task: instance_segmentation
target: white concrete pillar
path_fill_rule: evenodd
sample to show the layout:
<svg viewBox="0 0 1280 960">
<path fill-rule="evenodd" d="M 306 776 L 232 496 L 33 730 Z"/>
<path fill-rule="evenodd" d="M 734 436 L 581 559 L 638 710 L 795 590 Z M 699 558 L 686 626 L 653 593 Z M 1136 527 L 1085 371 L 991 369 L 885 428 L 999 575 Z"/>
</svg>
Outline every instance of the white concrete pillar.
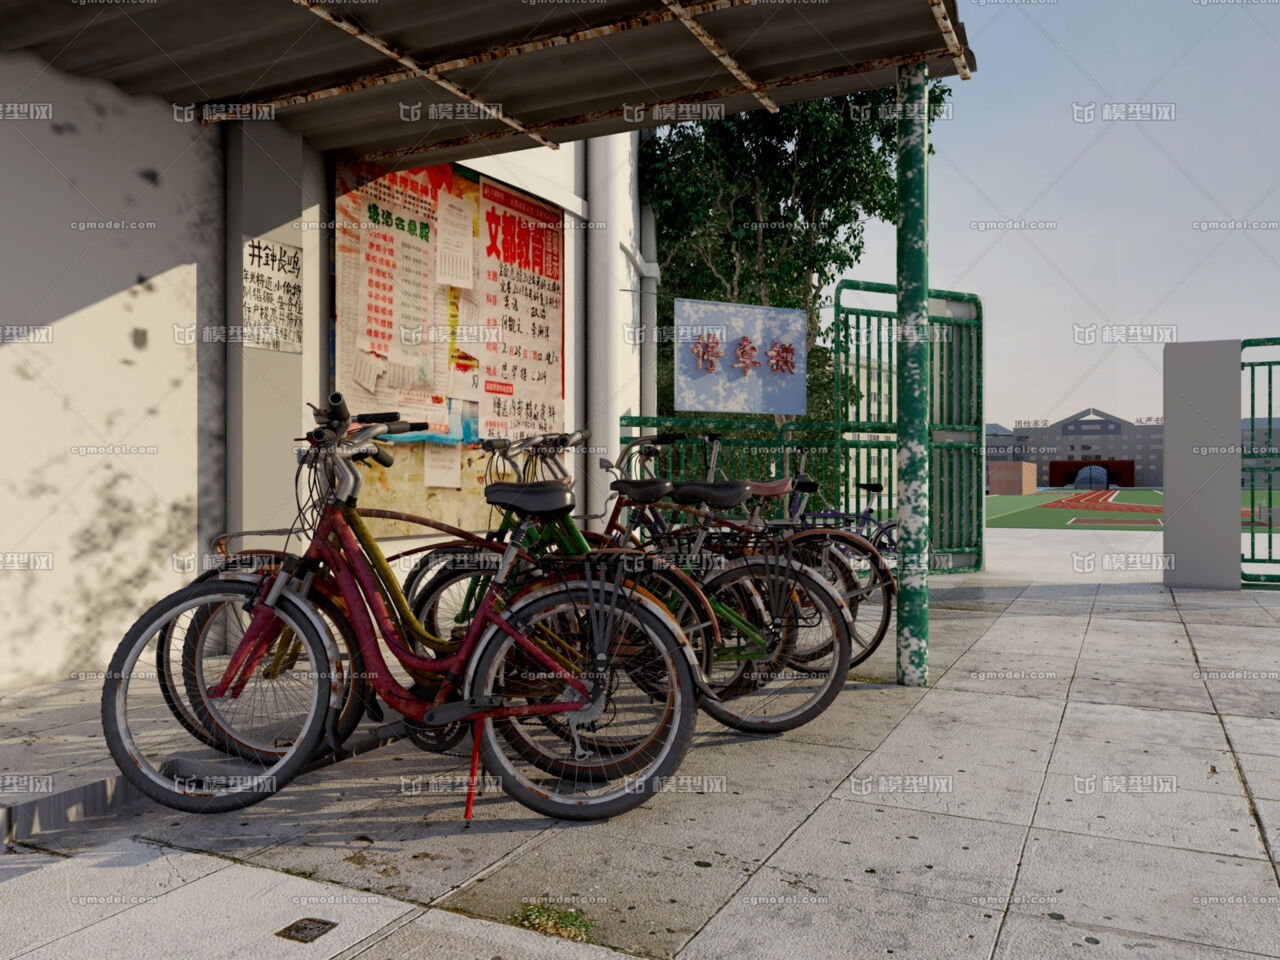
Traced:
<svg viewBox="0 0 1280 960">
<path fill-rule="evenodd" d="M 1164 572 L 1164 584 L 1170 587 L 1239 590 L 1241 586 L 1241 417 L 1240 384 L 1241 340 L 1166 344 L 1164 351 L 1164 550 L 1172 567 Z"/>
<path fill-rule="evenodd" d="M 624 133 L 588 141 L 586 162 L 588 218 L 593 226 L 587 233 L 587 307 L 585 321 L 586 353 L 586 425 L 592 432 L 592 445 L 606 448 L 613 457 L 619 448 L 619 417 L 640 414 L 641 374 L 638 297 L 634 292 L 640 280 L 631 260 L 639 240 L 638 178 L 637 173 L 638 133 Z M 604 511 L 608 492 L 608 475 L 590 467 L 586 473 L 587 512 L 595 514 Z"/>
</svg>

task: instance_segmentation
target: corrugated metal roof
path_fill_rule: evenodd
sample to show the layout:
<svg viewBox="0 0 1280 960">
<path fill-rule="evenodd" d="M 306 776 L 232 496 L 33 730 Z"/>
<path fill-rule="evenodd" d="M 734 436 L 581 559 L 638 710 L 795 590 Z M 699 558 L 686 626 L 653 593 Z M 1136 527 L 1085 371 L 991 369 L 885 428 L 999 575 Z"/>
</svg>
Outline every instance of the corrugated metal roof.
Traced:
<svg viewBox="0 0 1280 960">
<path fill-rule="evenodd" d="M 286 0 L 185 0 L 79 5 L 0 0 L 0 48 L 33 51 L 64 72 L 107 80 L 129 93 L 158 95 L 172 102 L 213 104 L 267 101 L 377 79 L 374 86 L 277 108 L 276 118 L 320 148 L 365 155 L 407 150 L 402 163 L 434 162 L 535 145 L 529 137 L 497 120 L 447 118 L 464 101 L 424 77 L 412 76 L 394 60 L 314 14 L 304 5 Z M 655 125 L 652 104 L 711 102 L 724 105 L 725 114 L 761 108 L 761 104 L 679 19 L 649 22 L 670 12 L 659 0 L 598 0 L 594 2 L 534 2 L 530 0 L 377 0 L 331 4 L 328 8 L 423 66 L 459 59 L 478 60 L 441 71 L 443 76 L 553 141 L 562 142 Z M 720 0 L 737 4 L 697 14 L 697 20 L 776 104 L 890 85 L 898 62 L 926 60 L 934 77 L 957 73 L 929 0 Z M 639 17 L 645 24 L 574 42 L 494 58 L 514 45 L 582 32 Z M 953 0 L 944 3 L 971 69 L 976 66 Z"/>
</svg>

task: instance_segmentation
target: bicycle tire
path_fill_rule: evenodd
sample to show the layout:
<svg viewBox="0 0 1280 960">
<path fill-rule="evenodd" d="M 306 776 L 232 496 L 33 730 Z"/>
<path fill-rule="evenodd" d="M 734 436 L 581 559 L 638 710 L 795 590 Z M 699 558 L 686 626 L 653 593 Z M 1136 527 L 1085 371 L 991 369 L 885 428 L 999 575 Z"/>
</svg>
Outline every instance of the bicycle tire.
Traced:
<svg viewBox="0 0 1280 960">
<path fill-rule="evenodd" d="M 643 750 L 634 753 L 625 763 L 613 759 L 607 764 L 590 764 L 587 757 L 567 757 L 547 763 L 545 741 L 534 745 L 522 721 L 534 718 L 487 718 L 482 722 L 480 750 L 486 771 L 500 782 L 505 792 L 521 804 L 544 815 L 573 820 L 606 819 L 636 807 L 654 793 L 678 767 L 690 744 L 696 715 L 697 698 L 691 670 L 670 619 L 643 601 L 622 608 L 642 635 L 656 650 L 670 684 L 667 700 Z M 607 584 L 589 587 L 581 582 L 569 581 L 557 587 L 544 590 L 513 607 L 512 614 L 521 624 L 531 625 L 538 616 L 556 613 L 576 618 L 578 609 L 618 598 L 618 588 Z M 468 695 L 489 695 L 494 691 L 496 674 L 505 667 L 507 652 L 518 648 L 512 639 L 496 627 L 487 633 L 468 676 Z M 577 787 L 584 786 L 605 791 L 589 797 Z M 525 764 L 519 764 L 514 755 L 522 756 Z"/>
<path fill-rule="evenodd" d="M 101 716 L 107 748 L 126 779 L 143 794 L 171 808 L 192 813 L 218 813 L 243 808 L 271 797 L 291 781 L 311 758 L 323 736 L 331 696 L 324 669 L 312 672 L 307 706 L 289 749 L 258 769 L 241 766 L 242 773 L 206 774 L 202 777 L 180 776 L 178 771 L 212 767 L 219 761 L 174 751 L 192 745 L 192 734 L 175 720 L 167 704 L 148 705 L 144 691 L 139 706 L 130 706 L 129 697 L 133 683 L 154 678 L 134 673 L 158 629 L 166 629 L 182 614 L 216 603 L 252 599 L 256 586 L 212 579 L 186 587 L 154 604 L 128 631 L 112 657 L 102 693 Z M 274 609 L 274 616 L 282 620 L 304 646 L 309 662 L 327 667 L 329 655 L 321 638 L 300 604 L 284 595 Z"/>
<path fill-rule="evenodd" d="M 771 577 L 782 578 L 783 582 L 752 587 L 757 597 L 765 602 L 775 633 L 780 619 L 785 629 L 795 630 L 805 602 L 819 611 L 820 623 L 814 625 L 819 632 L 830 631 L 830 640 L 816 644 L 825 648 L 829 663 L 823 672 L 810 665 L 795 678 L 786 669 L 762 673 L 752 668 L 738 686 L 750 679 L 755 690 L 724 689 L 719 702 L 704 699 L 703 710 L 723 725 L 748 733 L 772 733 L 797 728 L 821 714 L 837 696 L 848 673 L 851 644 L 847 612 L 836 591 L 816 574 L 799 564 L 762 556 L 746 557 L 709 579 L 702 589 L 722 601 L 733 597 L 732 585 L 745 586 Z M 788 683 L 825 673 L 825 679 L 808 689 L 804 701 L 771 715 L 758 710 L 770 702 L 753 695 L 779 680 Z M 769 664 L 773 666 L 789 665 L 796 640 L 783 638 Z M 734 636 L 721 622 L 722 635 Z"/>
</svg>

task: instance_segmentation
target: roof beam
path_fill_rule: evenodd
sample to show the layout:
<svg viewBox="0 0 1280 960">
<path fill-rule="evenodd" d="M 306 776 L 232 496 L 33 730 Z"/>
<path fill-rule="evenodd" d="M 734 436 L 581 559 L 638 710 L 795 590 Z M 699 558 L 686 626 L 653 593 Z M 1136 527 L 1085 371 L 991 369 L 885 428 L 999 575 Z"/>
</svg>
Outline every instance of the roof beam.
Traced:
<svg viewBox="0 0 1280 960">
<path fill-rule="evenodd" d="M 945 0 L 929 0 L 934 14 L 949 52 L 953 57 L 953 61 L 958 73 L 962 80 L 970 80 L 971 74 L 963 47 L 950 20 L 945 4 Z"/>
<path fill-rule="evenodd" d="M 425 70 L 442 73 L 477 64 L 491 62 L 542 50 L 566 46 L 676 20 L 676 13 L 664 8 L 593 27 L 556 34 L 538 39 L 487 49 L 430 64 Z M 245 102 L 241 105 L 284 109 L 359 91 L 410 80 L 421 75 L 415 68 L 377 72 L 322 88 L 304 88 L 271 98 Z M 693 16 L 740 6 L 752 5 L 758 0 L 709 0 L 685 6 L 685 10 Z M 211 123 L 227 117 L 213 117 Z"/>
<path fill-rule="evenodd" d="M 764 90 L 770 90 L 857 75 L 907 64 L 944 58 L 950 54 L 947 47 L 866 61 L 804 75 L 788 77 L 759 84 Z M 378 162 L 397 162 L 407 157 L 427 154 L 434 151 L 496 140 L 508 135 L 502 131 L 492 131 L 464 137 L 435 142 L 425 146 L 416 145 L 362 154 L 362 159 Z M 531 124 L 530 129 L 536 131 L 561 129 L 624 116 L 628 107 L 602 110 L 552 121 Z M 680 98 L 654 101 L 642 105 L 646 113 L 654 106 L 678 103 L 697 103 L 725 99 L 750 93 L 744 86 L 733 86 Z"/>
<path fill-rule="evenodd" d="M 780 109 L 775 102 L 765 94 L 762 87 L 752 79 L 728 52 L 694 17 L 692 13 L 677 0 L 662 0 L 666 6 L 688 29 L 702 44 L 740 83 L 747 90 L 771 113 L 777 113 Z"/>
<path fill-rule="evenodd" d="M 369 33 L 344 15 L 335 12 L 311 0 L 293 0 L 299 5 L 400 64 L 416 75 L 429 80 L 459 98 L 475 105 L 484 113 L 551 149 L 558 149 L 558 144 L 529 129 L 525 124 L 441 75 L 437 70 L 419 63 L 413 58 L 396 50 L 385 42 Z"/>
</svg>

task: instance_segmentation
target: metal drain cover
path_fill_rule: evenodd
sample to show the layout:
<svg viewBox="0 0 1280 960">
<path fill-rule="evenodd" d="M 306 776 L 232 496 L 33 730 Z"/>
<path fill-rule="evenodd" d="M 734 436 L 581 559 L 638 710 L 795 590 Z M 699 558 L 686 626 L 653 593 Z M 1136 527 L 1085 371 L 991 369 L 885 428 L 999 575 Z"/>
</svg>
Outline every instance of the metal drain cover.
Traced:
<svg viewBox="0 0 1280 960">
<path fill-rule="evenodd" d="M 336 922 L 313 918 L 303 918 L 276 932 L 276 936 L 289 940 L 304 943 L 309 943 L 314 941 L 337 926 Z"/>
</svg>

